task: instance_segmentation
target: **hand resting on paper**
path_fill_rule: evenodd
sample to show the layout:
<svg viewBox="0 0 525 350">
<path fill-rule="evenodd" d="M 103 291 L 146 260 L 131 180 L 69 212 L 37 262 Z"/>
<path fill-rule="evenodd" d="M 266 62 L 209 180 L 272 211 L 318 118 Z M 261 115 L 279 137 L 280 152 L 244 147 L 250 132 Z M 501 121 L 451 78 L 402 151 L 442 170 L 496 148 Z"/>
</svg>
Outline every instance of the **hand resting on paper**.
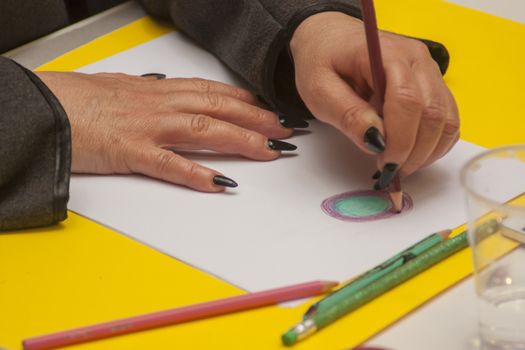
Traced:
<svg viewBox="0 0 525 350">
<path fill-rule="evenodd" d="M 445 155 L 459 139 L 459 117 L 455 101 L 443 80 L 438 66 L 431 56 L 427 47 L 420 41 L 385 32 L 379 32 L 386 78 L 386 91 L 383 112 L 373 101 L 372 79 L 363 21 L 338 12 L 326 12 L 313 15 L 302 22 L 295 31 L 290 43 L 290 47 L 294 62 L 296 83 L 299 94 L 313 115 L 339 129 L 366 153 L 378 155 L 378 169 L 385 169 L 387 163 L 390 171 L 399 171 L 401 176 L 407 176 L 420 168 L 430 164 Z M 386 139 L 386 147 L 381 147 L 381 135 Z M 381 134 L 378 139 L 372 127 Z M 377 113 L 384 115 L 383 121 Z"/>
<path fill-rule="evenodd" d="M 158 80 L 154 77 L 140 77 L 121 74 L 104 73 L 91 75 L 77 73 L 38 72 L 36 73 L 58 98 L 68 115 L 72 131 L 72 172 L 105 174 L 116 173 L 139 173 L 206 192 L 222 192 L 230 179 L 215 179 L 221 173 L 197 164 L 178 155 L 169 149 L 199 150 L 203 149 L 233 154 L 239 154 L 247 158 L 258 160 L 272 160 L 279 157 L 281 149 L 289 148 L 293 145 L 270 140 L 289 137 L 293 131 L 281 125 L 276 114 L 257 106 L 255 97 L 246 90 L 220 83 L 196 78 L 187 79 L 183 78 Z"/>
</svg>

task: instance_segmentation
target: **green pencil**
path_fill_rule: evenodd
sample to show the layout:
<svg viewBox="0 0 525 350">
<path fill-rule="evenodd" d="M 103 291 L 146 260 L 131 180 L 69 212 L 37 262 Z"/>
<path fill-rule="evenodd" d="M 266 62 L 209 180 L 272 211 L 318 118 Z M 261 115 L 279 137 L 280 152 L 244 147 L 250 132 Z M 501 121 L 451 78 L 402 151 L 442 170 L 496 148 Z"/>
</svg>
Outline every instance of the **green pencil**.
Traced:
<svg viewBox="0 0 525 350">
<path fill-rule="evenodd" d="M 286 345 L 292 345 L 314 333 L 319 329 L 333 322 L 339 318 L 365 304 L 373 299 L 414 276 L 451 255 L 464 248 L 468 245 L 467 232 L 465 231 L 458 235 L 431 247 L 423 252 L 413 259 L 405 263 L 396 269 L 352 293 L 345 293 L 345 298 L 337 298 L 338 303 L 330 303 L 312 312 L 301 322 L 282 335 L 282 342 Z M 479 235 L 479 239 L 483 239 L 498 231 L 501 225 L 501 216 L 494 219 L 489 219 L 477 226 L 476 229 Z M 414 246 L 415 247 L 425 241 L 424 240 Z"/>
<path fill-rule="evenodd" d="M 342 316 L 356 309 L 392 288 L 398 285 L 458 251 L 464 248 L 468 245 L 467 234 L 464 232 L 456 236 L 427 250 L 414 259 L 376 281 L 360 289 L 337 304 L 323 310 L 323 312 L 318 312 L 293 327 L 282 336 L 282 341 L 284 345 L 292 345 L 333 322 Z"/>
<path fill-rule="evenodd" d="M 331 293 L 310 307 L 304 315 L 304 319 L 310 318 L 314 314 L 329 308 L 333 305 L 337 305 L 359 290 L 393 271 L 407 262 L 415 258 L 425 251 L 447 239 L 452 231 L 450 229 L 431 234 L 415 244 L 399 253 L 372 269 L 366 272 L 349 283 L 345 286 Z"/>
</svg>

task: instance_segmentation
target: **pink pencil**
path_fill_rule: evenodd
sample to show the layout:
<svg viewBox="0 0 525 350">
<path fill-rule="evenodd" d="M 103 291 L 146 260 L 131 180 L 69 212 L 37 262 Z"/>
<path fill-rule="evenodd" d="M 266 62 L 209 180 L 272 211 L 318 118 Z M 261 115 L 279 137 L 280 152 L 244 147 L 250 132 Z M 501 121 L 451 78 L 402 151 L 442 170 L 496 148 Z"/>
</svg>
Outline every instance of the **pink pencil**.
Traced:
<svg viewBox="0 0 525 350">
<path fill-rule="evenodd" d="M 265 306 L 271 305 L 286 301 L 308 297 L 324 293 L 337 286 L 338 282 L 320 281 L 315 281 L 306 283 L 232 297 L 220 300 L 202 303 L 174 309 L 103 323 L 92 326 L 83 327 L 47 335 L 30 338 L 23 341 L 24 350 L 39 350 L 52 349 L 91 341 L 175 324 Z"/>
</svg>

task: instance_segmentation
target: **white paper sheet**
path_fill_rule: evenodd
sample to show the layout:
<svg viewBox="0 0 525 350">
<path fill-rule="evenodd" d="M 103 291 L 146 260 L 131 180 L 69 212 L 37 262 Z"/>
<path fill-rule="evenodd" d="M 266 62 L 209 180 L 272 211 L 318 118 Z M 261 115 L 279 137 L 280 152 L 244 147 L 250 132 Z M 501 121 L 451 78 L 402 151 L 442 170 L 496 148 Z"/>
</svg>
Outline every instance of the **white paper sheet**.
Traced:
<svg viewBox="0 0 525 350">
<path fill-rule="evenodd" d="M 310 132 L 300 132 L 289 141 L 298 145 L 298 152 L 271 162 L 257 162 L 229 156 L 197 155 L 189 158 L 220 171 L 239 182 L 239 187 L 222 194 L 205 194 L 141 176 L 74 176 L 72 180 L 70 209 L 111 227 L 135 239 L 250 291 L 254 291 L 316 279 L 345 280 L 375 265 L 432 232 L 458 225 L 465 221 L 463 194 L 459 184 L 459 169 L 466 160 L 482 149 L 462 141 L 442 160 L 404 181 L 403 188 L 414 199 L 414 210 L 387 220 L 362 223 L 343 222 L 328 216 L 321 210 L 320 205 L 325 198 L 345 191 L 370 188 L 374 182 L 370 178 L 375 169 L 373 159 L 363 155 L 343 136 L 328 126 L 313 121 Z M 234 83 L 232 76 L 217 60 L 176 33 L 170 34 L 83 68 L 83 72 L 117 71 L 138 74 L 149 72 L 160 72 L 172 76 L 197 76 Z"/>
<path fill-rule="evenodd" d="M 525 8 L 523 0 L 450 0 L 446 1 L 453 3 L 474 9 L 490 14 L 518 22 L 525 23 Z"/>
</svg>

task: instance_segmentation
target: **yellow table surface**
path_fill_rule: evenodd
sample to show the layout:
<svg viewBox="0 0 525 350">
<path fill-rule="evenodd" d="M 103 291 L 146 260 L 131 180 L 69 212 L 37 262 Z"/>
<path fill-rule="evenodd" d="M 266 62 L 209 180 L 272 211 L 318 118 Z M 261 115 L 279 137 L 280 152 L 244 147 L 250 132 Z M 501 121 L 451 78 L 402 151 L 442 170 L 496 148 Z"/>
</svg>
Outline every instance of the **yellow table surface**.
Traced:
<svg viewBox="0 0 525 350">
<path fill-rule="evenodd" d="M 21 349 L 21 340 L 28 337 L 130 316 L 244 293 L 238 288 L 75 214 L 70 212 L 69 219 L 58 226 L 0 234 L 0 348 Z M 393 31 L 443 42 L 451 52 L 452 60 L 446 80 L 458 100 L 462 119 L 462 136 L 465 140 L 489 147 L 525 141 L 523 122 L 525 105 L 524 25 L 435 0 L 377 0 L 376 4 L 380 27 Z M 307 305 L 294 308 L 270 307 L 79 345 L 77 349 L 122 349 L 191 348 L 266 349 L 281 348 L 279 335 L 299 319 Z M 471 273 L 470 250 L 464 250 L 361 308 L 294 348 L 299 349 L 343 349 L 357 345 Z M 39 68 L 53 70 L 72 70 L 157 37 L 174 29 L 160 25 L 147 17 L 92 42 Z"/>
</svg>

